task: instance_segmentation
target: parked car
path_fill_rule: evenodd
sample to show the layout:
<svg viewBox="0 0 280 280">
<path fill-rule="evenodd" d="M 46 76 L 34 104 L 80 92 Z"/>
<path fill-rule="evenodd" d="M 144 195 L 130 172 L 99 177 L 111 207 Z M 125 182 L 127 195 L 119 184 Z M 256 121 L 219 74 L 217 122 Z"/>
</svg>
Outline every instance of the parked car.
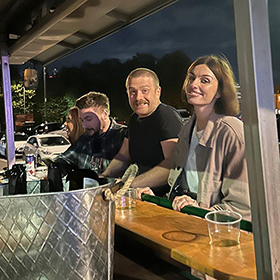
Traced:
<svg viewBox="0 0 280 280">
<path fill-rule="evenodd" d="M 67 139 L 69 139 L 68 136 L 66 127 L 65 127 L 62 129 L 58 130 L 50 131 L 44 134 L 52 134 L 61 135 L 65 137 Z"/>
<path fill-rule="evenodd" d="M 186 122 L 190 119 L 191 115 L 186 109 L 176 109 L 177 111 L 180 115 L 183 122 Z"/>
<path fill-rule="evenodd" d="M 34 134 L 33 131 L 35 126 L 33 122 L 32 122 L 25 124 L 26 125 L 16 127 L 16 128 L 15 132 L 18 133 L 24 133 L 28 136 L 30 136 Z"/>
<path fill-rule="evenodd" d="M 64 128 L 64 124 L 59 122 L 51 122 L 47 123 L 42 123 L 36 126 L 32 129 L 33 134 L 41 134 L 51 132 L 51 131 L 60 130 Z"/>
<path fill-rule="evenodd" d="M 15 151 L 15 155 L 16 157 L 20 157 L 22 156 L 23 148 L 24 144 L 25 144 L 28 138 L 28 136 L 24 133 L 15 133 L 14 136 Z M 3 135 L 0 141 L 0 155 L 4 157 L 6 157 L 6 137 L 7 136 Z"/>
<path fill-rule="evenodd" d="M 63 152 L 70 147 L 70 142 L 64 137 L 60 135 L 52 134 L 42 134 L 38 135 L 34 135 L 29 137 L 23 149 L 23 155 L 24 159 L 27 154 L 33 154 L 35 157 L 37 163 L 40 163 L 42 159 L 50 159 L 52 160 Z"/>
</svg>

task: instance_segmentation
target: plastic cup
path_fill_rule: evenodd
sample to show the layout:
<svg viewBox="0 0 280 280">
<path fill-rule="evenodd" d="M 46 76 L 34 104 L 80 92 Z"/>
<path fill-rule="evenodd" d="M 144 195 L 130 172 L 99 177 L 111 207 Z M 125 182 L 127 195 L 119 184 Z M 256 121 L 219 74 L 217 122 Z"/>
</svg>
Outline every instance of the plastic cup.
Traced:
<svg viewBox="0 0 280 280">
<path fill-rule="evenodd" d="M 126 192 L 120 199 L 116 200 L 116 208 L 120 210 L 129 209 L 135 208 L 136 206 L 136 201 L 137 193 L 135 188 L 129 188 Z"/>
<path fill-rule="evenodd" d="M 40 178 L 38 179 L 46 180 L 47 178 L 47 172 L 48 174 L 47 166 L 43 166 L 41 167 L 37 167 L 35 170 L 35 177 Z"/>
<path fill-rule="evenodd" d="M 228 247 L 238 245 L 240 242 L 240 221 L 242 220 L 242 216 L 238 213 L 233 211 L 225 210 L 220 211 L 216 211 L 208 212 L 205 217 L 206 221 L 207 221 L 210 240 L 210 244 L 214 246 L 223 247 Z"/>
<path fill-rule="evenodd" d="M 92 170 L 94 170 L 99 176 L 102 172 L 102 166 L 103 158 L 98 157 L 94 156 L 92 156 L 91 161 Z"/>
</svg>

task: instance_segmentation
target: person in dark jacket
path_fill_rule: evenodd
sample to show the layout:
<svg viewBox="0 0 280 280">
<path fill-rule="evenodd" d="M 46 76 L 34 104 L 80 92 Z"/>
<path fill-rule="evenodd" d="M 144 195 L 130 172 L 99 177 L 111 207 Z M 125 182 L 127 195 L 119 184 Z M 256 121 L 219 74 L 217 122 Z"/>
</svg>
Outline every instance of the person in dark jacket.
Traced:
<svg viewBox="0 0 280 280">
<path fill-rule="evenodd" d="M 166 184 L 171 164 L 170 160 L 174 150 L 182 124 L 180 114 L 172 107 L 160 102 L 161 89 L 156 73 L 146 68 L 139 68 L 132 71 L 128 76 L 126 82 L 126 87 L 130 106 L 134 112 L 129 120 L 128 135 L 124 139 L 122 146 L 120 150 L 103 174 L 104 176 L 111 177 L 121 176 L 130 163 L 136 163 L 139 168 L 139 174 L 132 183 L 132 187 L 139 188 L 149 187 L 153 189 L 156 194 L 161 196 L 169 191 L 169 186 Z"/>
<path fill-rule="evenodd" d="M 109 100 L 105 94 L 97 92 L 89 92 L 76 100 L 76 106 L 78 109 L 80 118 L 85 131 L 66 151 L 55 159 L 55 162 L 59 163 L 62 168 L 62 174 L 68 173 L 73 169 L 87 169 L 96 171 L 99 174 L 104 171 L 114 157 L 118 152 L 121 146 L 126 133 L 127 133 L 127 127 L 123 125 L 116 123 L 113 118 L 109 117 L 110 113 Z"/>
</svg>

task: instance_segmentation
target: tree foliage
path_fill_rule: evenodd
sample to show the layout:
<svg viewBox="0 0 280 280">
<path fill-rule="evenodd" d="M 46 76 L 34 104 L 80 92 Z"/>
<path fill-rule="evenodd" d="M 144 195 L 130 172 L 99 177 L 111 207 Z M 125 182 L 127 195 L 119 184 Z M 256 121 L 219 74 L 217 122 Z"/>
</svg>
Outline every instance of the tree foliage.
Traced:
<svg viewBox="0 0 280 280">
<path fill-rule="evenodd" d="M 176 52 L 169 54 L 164 55 L 159 61 L 157 65 L 157 72 L 159 77 L 161 81 L 162 91 L 162 100 L 165 100 L 165 102 L 177 108 L 182 107 L 181 95 L 181 91 L 184 80 L 186 76 L 187 69 L 191 63 L 190 59 L 181 51 L 176 51 Z"/>
<path fill-rule="evenodd" d="M 11 86 L 12 97 L 12 101 L 14 113 L 15 114 L 33 113 L 34 105 L 34 101 L 33 103 L 32 99 L 35 95 L 35 90 L 29 90 L 25 89 L 22 82 L 18 82 L 20 83 L 13 83 Z"/>
<path fill-rule="evenodd" d="M 33 113 L 34 104 L 33 100 L 32 100 L 35 95 L 35 90 L 26 90 L 23 85 L 23 82 L 21 81 L 17 83 L 13 81 L 11 87 L 13 113 L 16 114 Z M 4 95 L 3 90 L 4 89 L 0 88 L 0 94 L 1 104 L 5 105 L 4 104 Z"/>
<path fill-rule="evenodd" d="M 72 99 L 66 97 L 60 98 L 55 98 L 51 97 L 47 99 L 46 107 L 45 109 L 45 104 L 43 103 L 38 104 L 37 109 L 39 113 L 43 116 L 44 116 L 46 110 L 47 121 L 50 122 L 63 122 L 63 121 L 65 117 L 68 113 L 68 109 L 74 105 Z"/>
<path fill-rule="evenodd" d="M 110 98 L 111 115 L 120 119 L 127 120 L 132 112 L 129 106 L 125 86 L 125 81 L 128 74 L 135 68 L 144 67 L 148 68 L 156 72 L 159 77 L 162 89 L 161 101 L 178 108 L 185 107 L 181 101 L 180 96 L 182 85 L 185 78 L 186 70 L 192 61 L 182 51 L 179 51 L 166 55 L 159 59 L 150 54 L 141 53 L 137 53 L 130 59 L 122 63 L 119 59 L 106 59 L 99 63 L 94 64 L 87 61 L 83 62 L 80 67 L 62 68 L 54 79 L 49 79 L 47 85 L 47 96 L 58 97 L 66 97 L 75 99 L 90 91 L 97 91 L 105 93 Z"/>
<path fill-rule="evenodd" d="M 127 76 L 134 68 L 145 67 L 154 71 L 158 74 L 162 90 L 161 101 L 177 108 L 183 108 L 184 104 L 181 102 L 180 95 L 183 82 L 185 78 L 186 70 L 191 62 L 187 55 L 180 51 L 168 54 L 160 58 L 156 58 L 151 54 L 137 53 L 130 59 L 124 62 L 117 59 L 108 59 L 104 60 L 99 63 L 91 63 L 88 61 L 83 62 L 80 67 L 63 68 L 51 78 L 47 76 L 46 83 L 46 89 L 47 105 L 45 111 L 43 77 L 41 70 L 39 86 L 36 91 L 26 90 L 25 92 L 26 100 L 25 105 L 26 113 L 33 113 L 35 122 L 39 123 L 43 121 L 55 122 L 60 121 L 67 115 L 68 109 L 74 105 L 77 98 L 90 91 L 96 91 L 105 93 L 109 97 L 111 110 L 111 116 L 127 121 L 132 112 L 128 102 L 125 86 L 125 81 Z M 12 86 L 12 93 L 14 113 L 23 113 L 24 109 L 23 90 L 23 83 L 18 81 L 18 74 L 16 74 Z M 0 118 L 4 119 L 3 93 L 0 92 Z"/>
</svg>

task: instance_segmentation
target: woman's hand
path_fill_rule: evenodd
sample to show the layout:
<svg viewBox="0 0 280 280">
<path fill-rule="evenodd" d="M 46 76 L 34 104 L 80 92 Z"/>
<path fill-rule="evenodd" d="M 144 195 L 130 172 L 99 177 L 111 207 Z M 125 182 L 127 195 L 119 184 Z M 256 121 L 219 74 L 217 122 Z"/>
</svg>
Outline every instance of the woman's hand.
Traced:
<svg viewBox="0 0 280 280">
<path fill-rule="evenodd" d="M 188 205 L 189 205 L 193 206 L 198 207 L 198 205 L 197 201 L 186 195 L 181 195 L 183 196 L 179 196 L 175 197 L 172 203 L 172 205 L 173 209 L 177 211 L 181 211 L 182 208 Z"/>
<path fill-rule="evenodd" d="M 154 197 L 154 194 L 152 190 L 150 189 L 152 188 L 146 187 L 142 188 L 138 188 L 136 189 L 137 191 L 137 199 L 140 199 L 141 201 L 141 195 L 142 193 L 150 195 L 153 195 Z"/>
</svg>

